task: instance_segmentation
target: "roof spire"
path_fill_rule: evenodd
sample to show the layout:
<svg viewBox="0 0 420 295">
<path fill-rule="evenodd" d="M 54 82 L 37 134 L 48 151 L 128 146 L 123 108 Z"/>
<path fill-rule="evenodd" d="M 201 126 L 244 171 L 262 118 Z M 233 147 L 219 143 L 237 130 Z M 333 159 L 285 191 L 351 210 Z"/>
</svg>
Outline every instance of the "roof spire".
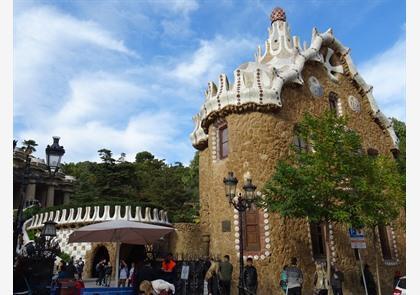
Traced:
<svg viewBox="0 0 420 295">
<path fill-rule="evenodd" d="M 285 11 L 281 8 L 279 7 L 275 7 L 272 11 L 271 16 L 270 14 L 271 23 L 272 23 L 279 20 L 283 22 L 286 22 L 286 15 Z"/>
</svg>

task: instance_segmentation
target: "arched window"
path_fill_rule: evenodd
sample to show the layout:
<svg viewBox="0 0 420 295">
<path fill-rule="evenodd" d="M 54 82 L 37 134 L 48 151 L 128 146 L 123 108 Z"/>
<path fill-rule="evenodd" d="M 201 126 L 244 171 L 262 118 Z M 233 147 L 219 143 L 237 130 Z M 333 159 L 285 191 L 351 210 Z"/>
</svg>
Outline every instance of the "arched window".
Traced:
<svg viewBox="0 0 420 295">
<path fill-rule="evenodd" d="M 228 156 L 229 148 L 228 141 L 229 143 L 228 131 L 228 127 L 227 123 L 225 119 L 221 118 L 216 121 L 214 127 L 215 127 L 216 135 L 216 151 L 217 159 L 220 160 L 224 159 Z"/>
</svg>

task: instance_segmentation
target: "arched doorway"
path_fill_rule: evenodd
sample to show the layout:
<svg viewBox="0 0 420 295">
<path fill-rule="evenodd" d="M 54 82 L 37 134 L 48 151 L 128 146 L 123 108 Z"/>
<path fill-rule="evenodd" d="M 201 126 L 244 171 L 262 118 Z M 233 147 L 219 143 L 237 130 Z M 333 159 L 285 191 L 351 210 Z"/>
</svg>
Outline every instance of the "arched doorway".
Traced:
<svg viewBox="0 0 420 295">
<path fill-rule="evenodd" d="M 120 259 L 123 260 L 130 266 L 132 262 L 136 263 L 136 265 L 139 261 L 143 261 L 146 257 L 146 253 L 144 245 L 140 245 L 122 244 L 120 250 Z"/>
<path fill-rule="evenodd" d="M 96 266 L 100 261 L 104 259 L 108 262 L 110 258 L 109 255 L 107 248 L 105 246 L 101 245 L 96 248 L 94 252 L 95 253 L 93 257 L 91 271 L 91 277 L 93 278 L 97 278 L 98 276 L 98 274 L 96 270 Z"/>
</svg>

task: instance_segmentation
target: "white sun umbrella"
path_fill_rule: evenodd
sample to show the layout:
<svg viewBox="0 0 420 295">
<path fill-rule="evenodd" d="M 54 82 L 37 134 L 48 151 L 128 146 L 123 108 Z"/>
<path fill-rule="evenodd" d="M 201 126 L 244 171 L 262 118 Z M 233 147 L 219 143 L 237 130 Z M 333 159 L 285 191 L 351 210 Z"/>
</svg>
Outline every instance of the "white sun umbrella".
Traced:
<svg viewBox="0 0 420 295">
<path fill-rule="evenodd" d="M 68 243 L 83 242 L 116 242 L 116 253 L 115 274 L 116 282 L 118 282 L 119 256 L 120 247 L 121 243 L 141 245 L 151 244 L 165 235 L 173 231 L 173 228 L 138 222 L 123 220 L 112 220 L 114 221 L 109 221 L 88 225 L 75 230 L 69 237 Z"/>
</svg>

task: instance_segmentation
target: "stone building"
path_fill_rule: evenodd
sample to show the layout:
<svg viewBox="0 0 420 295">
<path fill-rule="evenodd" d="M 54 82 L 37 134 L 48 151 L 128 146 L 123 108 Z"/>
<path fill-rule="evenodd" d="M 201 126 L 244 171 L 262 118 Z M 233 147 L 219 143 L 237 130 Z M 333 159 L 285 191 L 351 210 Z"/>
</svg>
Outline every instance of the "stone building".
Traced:
<svg viewBox="0 0 420 295">
<path fill-rule="evenodd" d="M 48 167 L 43 159 L 36 158 L 31 155 L 31 172 L 26 189 L 25 196 L 26 205 L 30 205 L 38 201 L 42 208 L 61 205 L 69 203 L 70 197 L 74 190 L 74 186 L 75 178 L 58 171 L 54 177 L 49 174 Z M 18 208 L 25 167 L 26 154 L 24 152 L 21 148 L 15 148 L 13 155 L 13 207 L 14 209 Z"/>
<path fill-rule="evenodd" d="M 238 176 L 250 173 L 254 184 L 260 188 L 271 178 L 278 160 L 291 153 L 291 143 L 301 147 L 302 141 L 294 135 L 294 126 L 302 119 L 304 112 L 320 114 L 329 109 L 348 118 L 349 127 L 361 134 L 364 148 L 377 150 L 381 154 L 398 155 L 398 141 L 390 121 L 378 108 L 372 94 L 372 87 L 366 83 L 358 72 L 350 57 L 350 49 L 344 46 L 335 38 L 331 29 L 323 33 L 313 29 L 311 43 L 301 45 L 298 36 L 291 36 L 285 13 L 281 8 L 275 8 L 271 15 L 271 23 L 264 53 L 259 46 L 254 61 L 241 64 L 233 73 L 234 81 L 230 84 L 225 74 L 220 74 L 218 85 L 210 82 L 205 93 L 205 100 L 199 112 L 194 118 L 195 128 L 190 137 L 195 148 L 199 150 L 199 184 L 201 209 L 200 214 L 202 240 L 210 256 L 220 256 L 228 254 L 232 257 L 239 257 L 239 242 L 238 213 L 229 205 L 224 192 L 223 179 L 231 170 Z M 304 273 L 304 294 L 312 294 L 312 283 L 316 260 L 325 260 L 323 229 L 318 224 L 310 224 L 305 220 L 287 220 L 262 208 L 245 213 L 245 257 L 252 256 L 259 273 L 259 294 L 280 294 L 279 277 L 283 265 L 288 264 L 292 256 L 296 256 Z M 378 231 L 379 240 L 377 246 L 379 250 L 381 284 L 383 293 L 391 293 L 394 271 L 399 270 L 405 273 L 405 232 L 402 217 L 390 226 L 380 227 Z M 360 281 L 360 267 L 357 252 L 351 248 L 346 226 L 338 224 L 329 224 L 327 235 L 332 255 L 332 263 L 337 264 L 345 274 L 345 294 L 363 294 Z M 367 249 L 360 250 L 363 261 L 375 266 L 372 232 L 367 231 Z M 238 277 L 238 260 L 232 259 L 235 271 L 234 278 Z M 244 185 L 240 180 L 238 187 Z"/>
</svg>

